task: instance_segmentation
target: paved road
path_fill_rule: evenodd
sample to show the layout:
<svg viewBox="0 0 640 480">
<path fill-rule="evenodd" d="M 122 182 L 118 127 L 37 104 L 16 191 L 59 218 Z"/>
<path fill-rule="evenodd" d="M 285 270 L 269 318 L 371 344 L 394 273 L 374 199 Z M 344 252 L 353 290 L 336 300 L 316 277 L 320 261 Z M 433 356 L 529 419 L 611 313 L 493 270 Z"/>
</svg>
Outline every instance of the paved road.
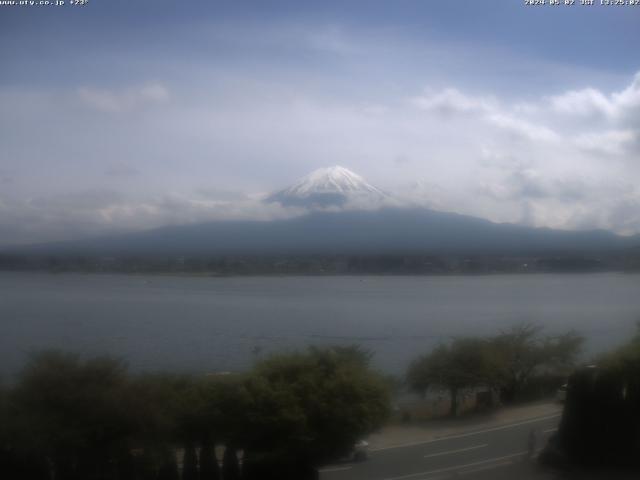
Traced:
<svg viewBox="0 0 640 480">
<path fill-rule="evenodd" d="M 327 467 L 321 470 L 320 480 L 436 480 L 452 478 L 485 479 L 509 479 L 516 478 L 520 480 L 553 478 L 552 474 L 539 468 L 535 462 L 527 458 L 527 441 L 530 431 L 534 428 L 538 433 L 538 448 L 542 447 L 550 435 L 557 427 L 560 413 L 534 419 L 524 420 L 507 425 L 489 427 L 437 439 L 370 451 L 370 459 L 361 463 L 349 463 Z"/>
</svg>

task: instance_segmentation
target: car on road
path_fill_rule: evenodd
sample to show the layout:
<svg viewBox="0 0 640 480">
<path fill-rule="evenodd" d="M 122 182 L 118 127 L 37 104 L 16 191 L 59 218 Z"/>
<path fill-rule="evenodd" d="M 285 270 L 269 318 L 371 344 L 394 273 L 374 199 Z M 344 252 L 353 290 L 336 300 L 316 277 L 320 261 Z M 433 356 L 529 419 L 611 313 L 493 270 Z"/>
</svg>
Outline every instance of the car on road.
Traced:
<svg viewBox="0 0 640 480">
<path fill-rule="evenodd" d="M 344 460 L 354 462 L 361 462 L 366 460 L 369 456 L 369 443 L 364 440 L 360 440 L 355 443 L 352 450 L 349 454 Z"/>
</svg>

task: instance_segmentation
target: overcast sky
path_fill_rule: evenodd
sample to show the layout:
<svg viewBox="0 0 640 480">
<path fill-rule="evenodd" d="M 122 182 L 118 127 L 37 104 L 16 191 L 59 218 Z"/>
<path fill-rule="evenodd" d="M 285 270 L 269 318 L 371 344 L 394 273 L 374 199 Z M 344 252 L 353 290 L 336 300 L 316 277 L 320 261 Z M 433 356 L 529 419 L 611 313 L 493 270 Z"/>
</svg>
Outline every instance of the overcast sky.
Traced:
<svg viewBox="0 0 640 480">
<path fill-rule="evenodd" d="M 346 166 L 381 188 L 430 207 L 515 223 L 571 229 L 604 228 L 626 234 L 640 233 L 640 6 L 524 6 L 522 1 L 274 1 L 214 2 L 89 0 L 87 7 L 0 7 L 0 244 L 36 242 L 221 218 L 275 218 L 293 213 L 261 203 L 255 196 L 287 185 L 316 168 L 334 165 Z"/>
</svg>

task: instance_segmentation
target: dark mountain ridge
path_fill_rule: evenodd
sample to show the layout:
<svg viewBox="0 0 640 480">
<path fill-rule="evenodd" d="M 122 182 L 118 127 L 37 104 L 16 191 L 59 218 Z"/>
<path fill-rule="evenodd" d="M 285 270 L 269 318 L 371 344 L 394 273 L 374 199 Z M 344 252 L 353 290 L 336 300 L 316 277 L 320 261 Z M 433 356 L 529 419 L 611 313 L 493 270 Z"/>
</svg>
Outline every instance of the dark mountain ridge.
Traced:
<svg viewBox="0 0 640 480">
<path fill-rule="evenodd" d="M 418 208 L 385 208 L 379 210 L 363 211 L 313 212 L 293 219 L 266 221 L 218 221 L 192 225 L 170 226 L 142 232 L 103 237 L 87 240 L 52 243 L 2 249 L 3 254 L 117 256 L 131 255 L 210 256 L 239 255 L 323 255 L 346 254 L 424 254 L 530 255 L 592 254 L 622 251 L 640 245 L 640 236 L 625 237 L 603 230 L 581 231 L 568 231 L 495 223 L 479 218 Z"/>
</svg>

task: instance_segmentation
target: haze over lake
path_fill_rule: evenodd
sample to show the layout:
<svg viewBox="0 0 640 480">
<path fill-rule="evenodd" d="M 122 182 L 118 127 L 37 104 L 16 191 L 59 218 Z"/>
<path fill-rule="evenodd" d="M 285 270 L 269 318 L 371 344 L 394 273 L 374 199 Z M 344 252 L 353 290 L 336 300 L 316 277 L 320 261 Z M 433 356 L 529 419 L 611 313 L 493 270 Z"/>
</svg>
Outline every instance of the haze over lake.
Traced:
<svg viewBox="0 0 640 480">
<path fill-rule="evenodd" d="M 405 276 L 319 277 L 236 277 L 226 278 L 26 273 L 4 273 L 0 273 L 0 375 L 6 378 L 21 368 L 29 350 L 56 348 L 88 354 L 110 354 L 125 358 L 134 370 L 160 369 L 203 372 L 242 370 L 267 353 L 314 344 L 344 344 L 357 343 L 375 352 L 374 365 L 387 372 L 401 374 L 411 359 L 454 335 L 491 335 L 514 324 L 528 322 L 544 325 L 547 334 L 575 329 L 587 337 L 587 356 L 623 342 L 634 330 L 640 315 L 640 275 L 607 273 L 586 275 L 561 274 L 419 277 Z"/>
</svg>

